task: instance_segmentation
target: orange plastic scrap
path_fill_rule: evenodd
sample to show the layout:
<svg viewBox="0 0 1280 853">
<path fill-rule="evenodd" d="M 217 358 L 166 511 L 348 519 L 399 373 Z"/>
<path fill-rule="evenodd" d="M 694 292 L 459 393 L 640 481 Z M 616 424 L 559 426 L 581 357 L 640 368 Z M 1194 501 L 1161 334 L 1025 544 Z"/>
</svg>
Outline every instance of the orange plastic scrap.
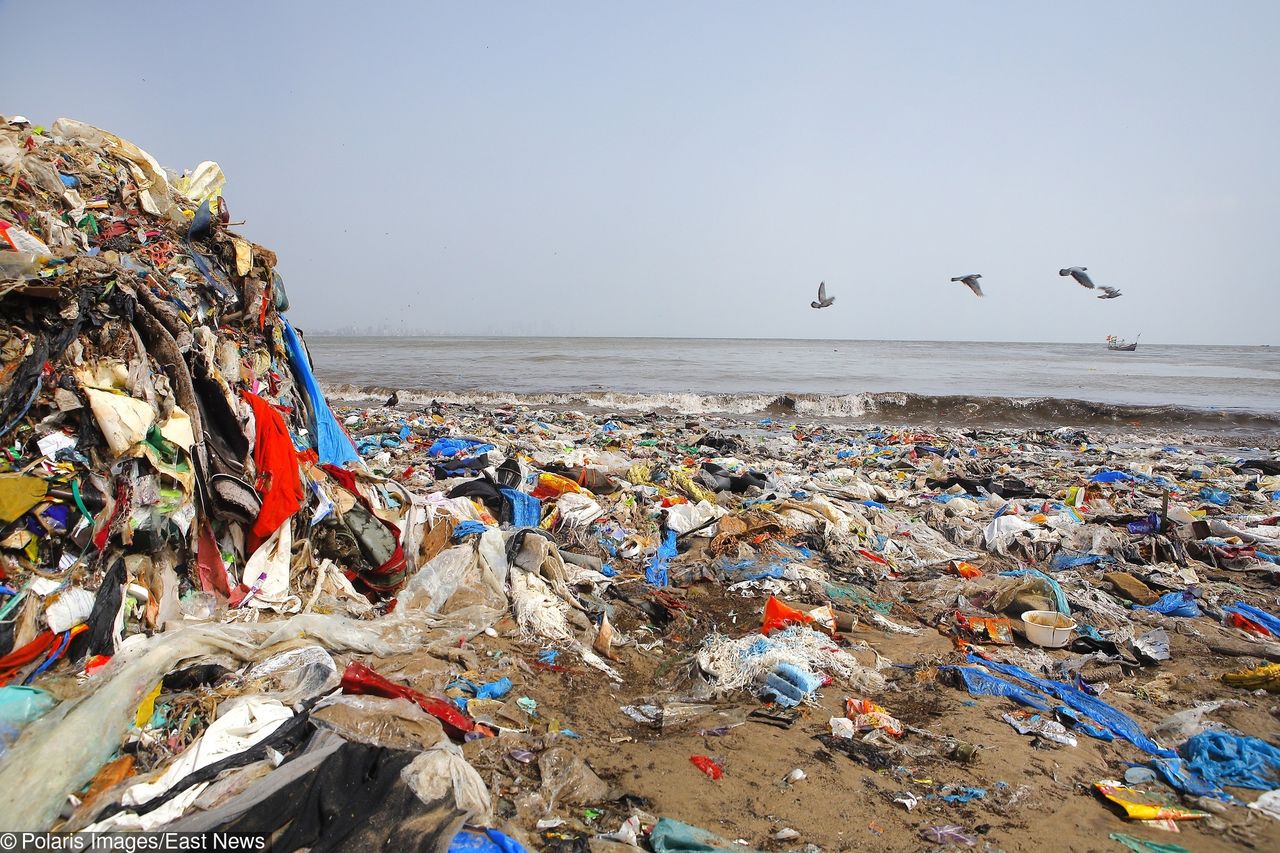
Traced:
<svg viewBox="0 0 1280 853">
<path fill-rule="evenodd" d="M 951 561 L 950 568 L 953 573 L 967 579 L 981 577 L 983 573 L 978 567 L 964 561 Z"/>
<path fill-rule="evenodd" d="M 904 731 L 901 721 L 889 714 L 884 707 L 868 699 L 847 698 L 846 703 L 846 718 L 853 720 L 856 730 L 881 729 L 895 737 L 903 737 Z"/>
<path fill-rule="evenodd" d="M 556 498 L 568 492 L 582 492 L 588 494 L 592 494 L 573 480 L 554 473 L 543 472 L 538 475 L 537 485 L 532 492 L 532 496 L 541 499 Z"/>
<path fill-rule="evenodd" d="M 1108 800 L 1118 805 L 1124 810 L 1126 817 L 1132 820 L 1195 820 L 1207 817 L 1208 813 L 1174 805 L 1170 796 L 1140 791 L 1112 781 L 1102 781 L 1095 784 L 1095 789 Z"/>
<path fill-rule="evenodd" d="M 761 632 L 766 635 L 790 625 L 797 624 L 808 624 L 813 622 L 813 617 L 806 612 L 793 608 L 770 596 L 765 605 Z"/>
<path fill-rule="evenodd" d="M 955 617 L 955 628 L 958 634 L 975 639 L 979 642 L 1012 645 L 1014 641 L 1011 620 L 1005 617 L 993 617 L 974 614 L 965 614 L 956 610 Z"/>
</svg>

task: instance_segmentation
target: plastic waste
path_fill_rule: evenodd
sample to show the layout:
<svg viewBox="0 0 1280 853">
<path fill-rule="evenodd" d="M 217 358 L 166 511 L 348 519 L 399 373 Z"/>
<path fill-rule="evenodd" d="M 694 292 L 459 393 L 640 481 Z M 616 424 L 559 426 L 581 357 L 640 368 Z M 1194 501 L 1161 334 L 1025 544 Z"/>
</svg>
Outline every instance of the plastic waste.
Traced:
<svg viewBox="0 0 1280 853">
<path fill-rule="evenodd" d="M 714 781 L 721 779 L 724 774 L 723 768 L 713 759 L 705 755 L 694 755 L 690 757 L 691 763 Z"/>
<path fill-rule="evenodd" d="M 526 853 L 526 849 L 516 840 L 496 829 L 490 828 L 469 829 L 464 827 L 454 837 L 449 846 L 448 853 Z"/>
<path fill-rule="evenodd" d="M 428 697 L 413 689 L 394 684 L 362 663 L 355 661 L 348 665 L 342 676 L 341 684 L 344 694 L 369 695 L 407 699 L 438 719 L 450 736 L 460 739 L 476 728 L 474 721 L 458 710 L 450 703 L 442 699 Z"/>
<path fill-rule="evenodd" d="M 1007 722 L 1020 734 L 1027 735 L 1032 735 L 1067 746 L 1073 747 L 1077 746 L 1077 740 L 1074 735 L 1070 734 L 1062 724 L 1037 715 L 1022 715 L 1006 713 L 1001 716 Z"/>
<path fill-rule="evenodd" d="M 962 827 L 952 824 L 943 824 L 924 827 L 920 831 L 921 837 L 933 844 L 946 845 L 974 846 L 978 842 L 975 836 L 966 833 Z"/>
<path fill-rule="evenodd" d="M 1194 596 L 1189 591 L 1177 591 L 1164 594 L 1153 604 L 1141 608 L 1147 609 L 1170 616 L 1188 618 L 1201 616 L 1201 612 Z"/>
</svg>

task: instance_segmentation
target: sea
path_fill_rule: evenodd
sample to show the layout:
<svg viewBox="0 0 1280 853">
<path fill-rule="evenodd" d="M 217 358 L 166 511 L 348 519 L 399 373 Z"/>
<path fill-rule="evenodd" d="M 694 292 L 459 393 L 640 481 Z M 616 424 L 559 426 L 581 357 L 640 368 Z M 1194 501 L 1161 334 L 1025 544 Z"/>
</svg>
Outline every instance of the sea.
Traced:
<svg viewBox="0 0 1280 853">
<path fill-rule="evenodd" d="M 982 425 L 1030 428 L 1107 425 L 1261 432 L 1280 430 L 1280 348 L 1141 344 L 1135 352 L 1109 351 L 1104 344 L 735 339 L 306 336 L 316 373 L 332 398 L 350 403 L 380 402 L 396 391 L 403 406 L 428 405 L 433 402 L 501 407 L 523 405 L 622 413 L 649 412 L 850 421 L 883 424 Z"/>
</svg>

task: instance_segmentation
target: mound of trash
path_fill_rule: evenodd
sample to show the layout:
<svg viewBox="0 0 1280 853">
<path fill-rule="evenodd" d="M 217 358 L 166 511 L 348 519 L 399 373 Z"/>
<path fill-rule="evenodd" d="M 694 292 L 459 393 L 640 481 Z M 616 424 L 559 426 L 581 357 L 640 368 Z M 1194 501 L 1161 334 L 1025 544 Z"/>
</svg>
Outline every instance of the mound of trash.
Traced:
<svg viewBox="0 0 1280 853">
<path fill-rule="evenodd" d="M 1162 829 L 1187 820 L 1266 845 L 1246 817 L 1280 814 L 1280 750 L 1265 740 L 1268 694 L 1280 691 L 1280 626 L 1275 589 L 1280 553 L 1280 464 L 1273 453 L 1197 447 L 1175 435 L 1095 437 L 1076 430 L 887 429 L 653 414 L 592 414 L 534 406 L 346 406 L 327 402 L 271 252 L 236 233 L 216 162 L 171 174 L 132 142 L 66 118 L 43 129 L 13 118 L 0 127 L 0 440 L 0 829 L 229 832 L 270 840 L 273 849 L 344 849 L 353 844 L 457 850 L 776 849 L 780 843 L 867 847 L 1033 843 L 1036 823 L 1084 789 L 1113 811 L 1116 828 Z M 1014 786 L 1031 749 L 1055 751 L 1053 777 Z M 841 785 L 863 797 L 868 837 L 847 836 Z M 696 827 L 715 812 L 740 840 L 724 840 Z M 762 777 L 789 793 L 758 807 Z M 779 756 L 796 754 L 822 757 L 804 769 Z"/>
</svg>

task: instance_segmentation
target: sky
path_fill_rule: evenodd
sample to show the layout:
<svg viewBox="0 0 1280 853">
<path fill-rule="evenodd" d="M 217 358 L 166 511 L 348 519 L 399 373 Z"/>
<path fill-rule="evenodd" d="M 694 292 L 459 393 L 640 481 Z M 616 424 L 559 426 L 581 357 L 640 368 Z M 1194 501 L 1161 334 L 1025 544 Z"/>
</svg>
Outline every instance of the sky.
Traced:
<svg viewBox="0 0 1280 853">
<path fill-rule="evenodd" d="M 1112 333 L 1149 342 L 1280 344 L 1280 293 L 1273 254 L 1280 220 L 1280 101 L 1273 90 L 1280 77 L 1280 2 L 809 2 L 482 3 L 376 2 L 65 3 L 0 0 L 0 32 L 94 33 L 89 54 L 52 45 L 9 64 L 0 112 L 46 123 L 67 115 L 135 141 L 176 173 L 215 159 L 229 176 L 225 194 L 239 233 L 278 252 L 294 323 L 310 331 L 365 329 L 429 334 L 1097 341 Z M 1076 264 L 1124 293 L 1104 302 L 1056 272 Z M 949 278 L 975 272 L 984 275 L 982 300 Z M 837 299 L 830 309 L 810 309 L 820 279 Z"/>
</svg>

